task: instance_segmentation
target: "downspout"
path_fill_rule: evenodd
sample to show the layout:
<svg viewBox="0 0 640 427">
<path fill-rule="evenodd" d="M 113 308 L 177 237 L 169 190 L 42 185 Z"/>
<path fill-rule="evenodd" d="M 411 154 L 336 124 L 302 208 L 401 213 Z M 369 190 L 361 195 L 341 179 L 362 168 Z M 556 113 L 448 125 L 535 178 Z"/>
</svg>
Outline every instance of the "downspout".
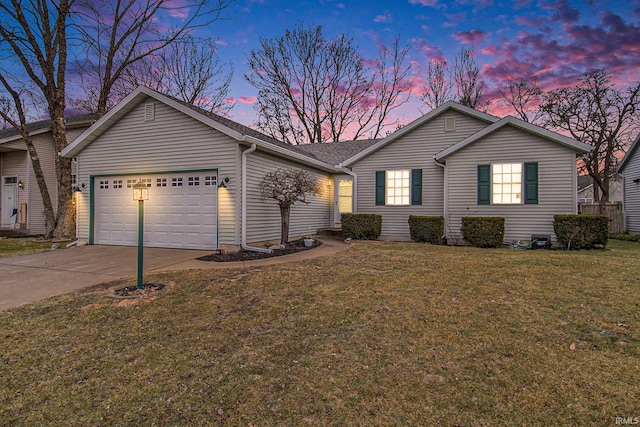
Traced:
<svg viewBox="0 0 640 427">
<path fill-rule="evenodd" d="M 241 248 L 244 250 L 265 253 L 271 253 L 270 249 L 261 248 L 249 246 L 246 243 L 246 208 L 247 204 L 246 199 L 246 187 L 247 155 L 253 153 L 257 148 L 256 143 L 252 143 L 250 148 L 242 152 L 241 179 L 242 180 L 241 187 Z"/>
</svg>

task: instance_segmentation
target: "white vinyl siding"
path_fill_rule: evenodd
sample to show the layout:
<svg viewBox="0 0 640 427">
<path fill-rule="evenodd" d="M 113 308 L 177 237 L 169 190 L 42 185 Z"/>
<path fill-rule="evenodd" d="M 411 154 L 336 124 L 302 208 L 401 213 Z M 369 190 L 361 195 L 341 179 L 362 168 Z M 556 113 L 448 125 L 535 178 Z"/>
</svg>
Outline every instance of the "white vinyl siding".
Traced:
<svg viewBox="0 0 640 427">
<path fill-rule="evenodd" d="M 532 234 L 543 234 L 553 236 L 553 214 L 571 214 L 576 212 L 576 156 L 573 151 L 556 143 L 514 128 L 510 126 L 506 126 L 453 154 L 446 159 L 446 172 L 448 181 L 446 231 L 449 238 L 460 238 L 461 218 L 465 216 L 500 216 L 505 218 L 505 241 L 529 239 Z M 478 164 L 519 163 L 538 162 L 538 204 L 490 205 L 477 205 L 477 188 L 475 184 Z"/>
<path fill-rule="evenodd" d="M 437 153 L 486 127 L 490 123 L 457 112 L 449 110 L 380 149 L 365 157 L 353 165 L 353 170 L 357 175 L 357 212 L 379 214 L 383 216 L 381 239 L 389 238 L 397 240 L 410 238 L 408 219 L 409 215 L 426 215 L 439 216 L 444 214 L 444 203 L 443 199 L 444 177 L 443 168 L 435 164 L 433 156 Z M 422 169 L 423 180 L 422 191 L 422 205 L 396 206 L 375 206 L 375 171 Z M 445 120 L 445 119 L 455 117 L 455 131 L 445 131 Z M 475 183 L 469 183 L 475 190 Z"/>
<path fill-rule="evenodd" d="M 297 202 L 291 207 L 289 233 L 290 239 L 303 236 L 310 232 L 314 235 L 318 228 L 322 228 L 331 226 L 333 195 L 333 178 L 327 173 L 284 160 L 262 152 L 256 151 L 247 156 L 247 243 L 274 240 L 279 240 L 281 233 L 281 219 L 279 207 L 276 201 L 271 199 L 262 200 L 260 192 L 260 183 L 267 172 L 271 172 L 279 168 L 284 169 L 301 169 L 309 171 L 318 179 L 320 186 L 320 191 L 318 195 L 311 195 L 307 198 L 308 204 Z"/>
<path fill-rule="evenodd" d="M 123 116 L 78 155 L 79 162 L 78 182 L 89 184 L 89 175 L 96 176 L 108 174 L 124 175 L 218 169 L 218 177 L 229 176 L 230 180 L 225 190 L 218 193 L 218 232 L 220 245 L 239 245 L 239 232 L 236 216 L 239 206 L 237 195 L 239 191 L 239 148 L 235 140 L 160 102 L 155 103 L 155 121 L 145 121 L 145 100 Z M 80 238 L 87 239 L 89 235 L 89 191 L 83 191 L 79 196 L 78 222 Z M 173 183 L 169 180 L 167 184 L 170 189 Z"/>
<path fill-rule="evenodd" d="M 636 234 L 640 233 L 640 182 L 632 182 L 640 177 L 640 147 L 637 147 L 631 158 L 626 163 L 622 172 L 624 180 L 624 205 L 626 220 L 626 226 L 627 232 Z"/>
</svg>

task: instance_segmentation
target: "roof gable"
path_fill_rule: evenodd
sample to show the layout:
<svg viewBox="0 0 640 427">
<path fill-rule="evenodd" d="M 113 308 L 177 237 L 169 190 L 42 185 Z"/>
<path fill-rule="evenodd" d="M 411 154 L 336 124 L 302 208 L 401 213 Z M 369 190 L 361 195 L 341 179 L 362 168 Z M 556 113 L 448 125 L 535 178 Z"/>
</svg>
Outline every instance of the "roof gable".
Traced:
<svg viewBox="0 0 640 427">
<path fill-rule="evenodd" d="M 146 99 L 151 98 L 163 103 L 224 134 L 240 143 L 249 144 L 255 144 L 260 148 L 286 158 L 328 171 L 336 171 L 334 164 L 330 164 L 314 156 L 309 155 L 289 144 L 284 143 L 234 121 L 165 95 L 144 86 L 140 86 L 126 97 L 92 126 L 76 138 L 76 140 L 62 151 L 62 155 L 66 157 L 74 157 L 128 113 Z"/>
<path fill-rule="evenodd" d="M 567 147 L 578 153 L 588 153 L 593 147 L 562 135 L 523 121 L 511 116 L 507 116 L 497 121 L 489 126 L 457 143 L 438 153 L 434 157 L 435 161 L 440 161 L 478 140 L 506 126 L 512 126 L 519 129 L 539 136 Z"/>
<path fill-rule="evenodd" d="M 453 110 L 458 112 L 484 121 L 488 123 L 498 122 L 499 118 L 473 109 L 452 101 L 449 101 L 444 104 L 436 108 L 393 133 L 380 140 L 368 148 L 343 161 L 340 165 L 348 166 L 358 161 L 389 144 L 419 127 L 439 116 L 447 111 Z"/>
<path fill-rule="evenodd" d="M 633 156 L 635 152 L 640 144 L 640 132 L 621 161 L 617 169 L 618 173 L 622 173 L 624 168 L 625 168 L 629 161 Z"/>
</svg>

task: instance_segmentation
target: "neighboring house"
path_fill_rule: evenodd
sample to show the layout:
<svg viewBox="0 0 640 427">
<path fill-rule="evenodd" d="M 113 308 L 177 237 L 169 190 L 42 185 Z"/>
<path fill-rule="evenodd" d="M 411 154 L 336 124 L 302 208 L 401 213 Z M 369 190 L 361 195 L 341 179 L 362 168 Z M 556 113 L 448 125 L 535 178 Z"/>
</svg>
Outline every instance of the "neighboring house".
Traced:
<svg viewBox="0 0 640 427">
<path fill-rule="evenodd" d="M 578 203 L 594 203 L 594 195 L 593 190 L 594 186 L 592 177 L 588 175 L 580 175 L 578 178 Z M 612 203 L 623 202 L 623 181 L 620 174 L 616 173 L 610 177 L 609 190 L 609 201 Z"/>
<path fill-rule="evenodd" d="M 640 233 L 640 154 L 637 149 L 640 145 L 640 133 L 620 163 L 618 169 L 618 173 L 622 175 L 623 179 L 624 197 L 624 207 L 626 219 L 626 231 L 632 233 Z"/>
<path fill-rule="evenodd" d="M 283 143 L 237 123 L 140 86 L 64 150 L 63 155 L 78 158 L 78 182 L 89 190 L 78 194 L 78 236 L 92 244 L 136 245 L 136 205 L 132 198 L 132 185 L 142 179 L 150 189 L 150 198 L 145 204 L 145 242 L 147 246 L 208 249 L 223 248 L 232 250 L 278 239 L 280 234 L 280 215 L 276 201 L 260 199 L 259 184 L 265 174 L 277 168 L 298 168 L 310 171 L 321 183 L 319 194 L 310 198 L 310 204 L 294 204 L 291 214 L 290 236 L 302 236 L 319 228 L 339 226 L 342 212 L 377 213 L 383 216 L 382 239 L 409 240 L 408 215 L 442 215 L 447 219 L 446 235 L 459 238 L 461 217 L 469 215 L 498 215 L 506 217 L 506 239 L 528 239 L 533 234 L 553 234 L 553 214 L 576 212 L 576 154 L 586 152 L 592 147 L 510 117 L 500 119 L 451 102 L 447 103 L 383 139 L 294 146 Z"/>
<path fill-rule="evenodd" d="M 40 234 L 45 232 L 45 218 L 43 201 L 33 170 L 32 163 L 23 139 L 19 132 L 13 128 L 0 130 L 0 177 L 2 184 L 0 188 L 1 203 L 0 208 L 0 228 L 20 228 L 31 234 Z M 49 119 L 28 124 L 28 128 L 40 160 L 48 190 L 55 210 L 57 207 L 57 182 L 54 163 L 56 154 Z M 86 114 L 66 118 L 68 140 L 71 141 L 91 125 L 95 120 L 95 116 Z"/>
</svg>

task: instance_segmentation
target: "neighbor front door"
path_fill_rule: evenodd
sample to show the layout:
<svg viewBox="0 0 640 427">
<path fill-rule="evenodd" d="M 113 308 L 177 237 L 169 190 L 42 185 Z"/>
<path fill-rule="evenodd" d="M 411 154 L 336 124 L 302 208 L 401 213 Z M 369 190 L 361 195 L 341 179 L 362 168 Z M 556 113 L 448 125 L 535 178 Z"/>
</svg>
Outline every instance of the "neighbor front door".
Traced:
<svg viewBox="0 0 640 427">
<path fill-rule="evenodd" d="M 17 177 L 8 177 L 6 176 L 2 178 L 3 187 L 2 185 L 2 217 L 0 226 L 3 228 L 14 228 L 18 214 L 17 212 L 18 208 L 18 182 Z"/>
<path fill-rule="evenodd" d="M 353 177 L 346 175 L 339 175 L 335 177 L 335 190 L 334 227 L 341 227 L 341 215 L 345 213 L 353 213 L 354 209 L 354 194 Z"/>
</svg>

